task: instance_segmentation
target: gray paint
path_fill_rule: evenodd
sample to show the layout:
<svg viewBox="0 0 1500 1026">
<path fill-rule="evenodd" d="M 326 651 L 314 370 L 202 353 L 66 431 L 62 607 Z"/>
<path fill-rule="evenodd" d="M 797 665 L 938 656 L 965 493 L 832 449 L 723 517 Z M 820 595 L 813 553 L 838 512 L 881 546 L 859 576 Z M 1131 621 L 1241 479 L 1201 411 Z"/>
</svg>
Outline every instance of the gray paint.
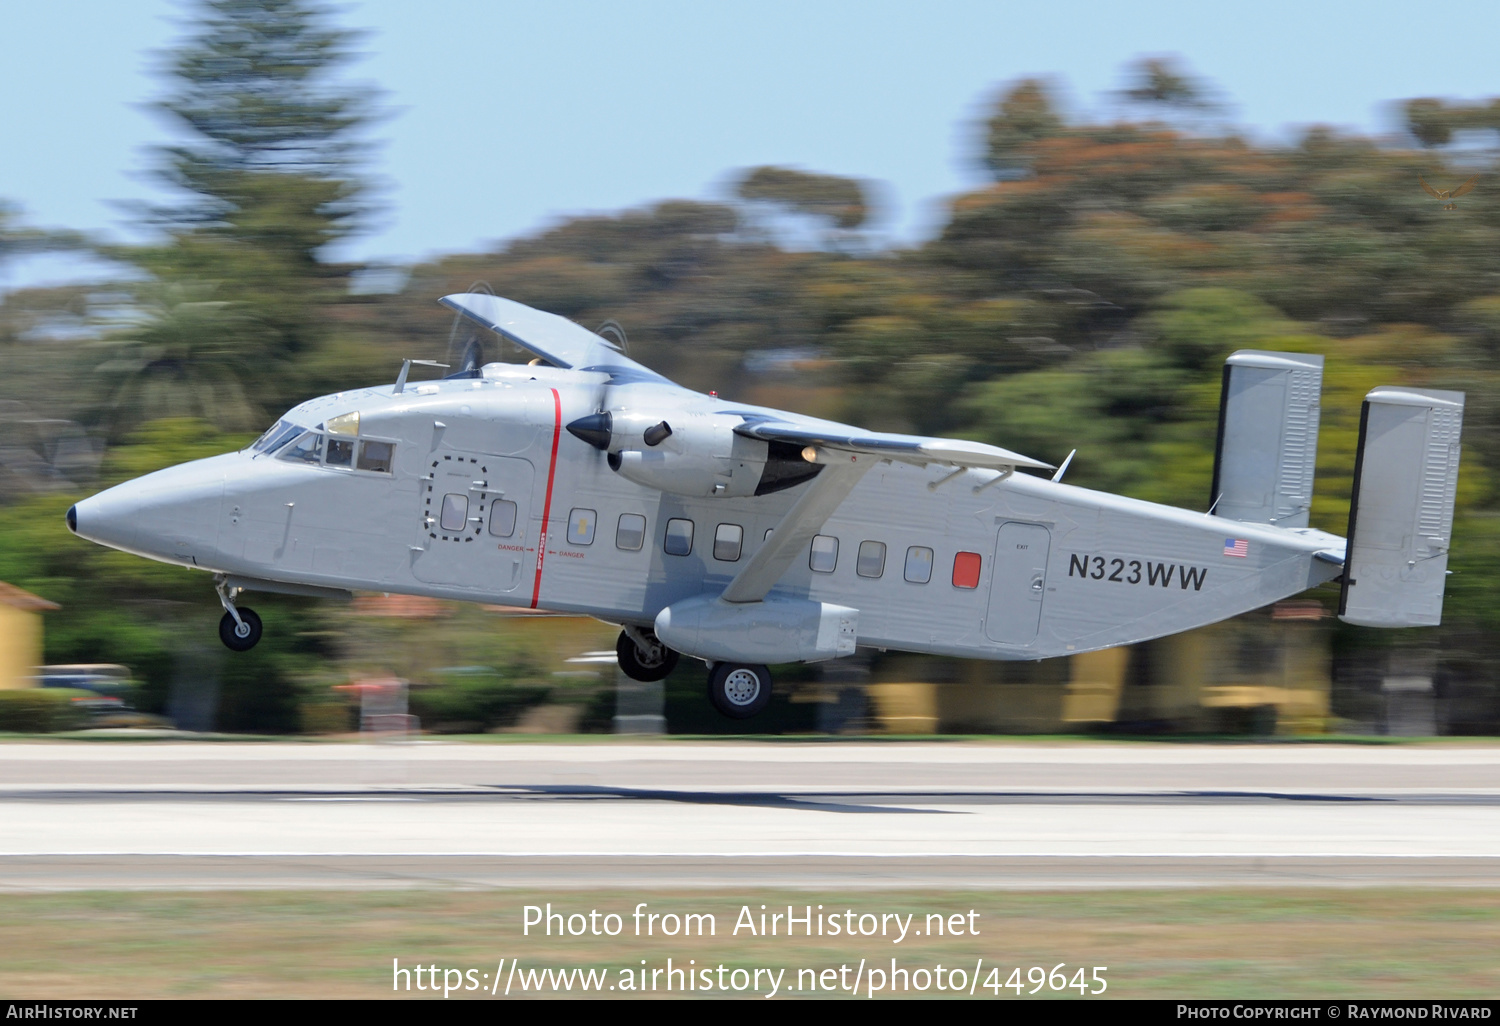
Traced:
<svg viewBox="0 0 1500 1026">
<path fill-rule="evenodd" d="M 1046 589 L 1051 532 L 1044 525 L 1009 522 L 999 528 L 986 624 L 986 636 L 993 641 L 1009 646 L 1024 646 L 1032 643 L 1038 633 Z"/>
<path fill-rule="evenodd" d="M 1362 413 L 1360 447 L 1351 513 L 1349 570 L 1339 612 L 1344 621 L 1377 628 L 1440 624 L 1456 492 L 1464 399 L 1463 393 L 1421 389 L 1378 388 L 1367 395 Z"/>
<path fill-rule="evenodd" d="M 615 623 L 662 626 L 690 656 L 772 662 L 840 655 L 853 645 L 993 659 L 1039 659 L 1142 641 L 1225 619 L 1332 580 L 1342 572 L 1344 540 L 1321 531 L 1234 520 L 1101 493 L 1014 471 L 997 447 L 882 435 L 689 392 L 654 375 L 635 373 L 629 360 L 558 317 L 537 322 L 567 337 L 530 348 L 609 371 L 489 364 L 480 378 L 361 389 L 313 399 L 286 415 L 307 428 L 358 409 L 361 436 L 396 442 L 391 473 L 295 463 L 246 450 L 147 475 L 77 504 L 77 529 L 82 536 L 157 559 L 238 577 L 323 588 L 396 592 L 586 614 Z M 642 422 L 778 424 L 781 436 L 817 439 L 807 455 L 825 469 L 808 483 L 762 496 L 666 493 L 612 471 L 607 455 L 566 431 L 565 424 L 606 408 Z M 1404 488 L 1426 488 L 1411 515 L 1446 540 L 1452 507 L 1434 499 L 1431 474 L 1380 486 L 1399 498 Z M 427 522 L 445 494 L 467 496 L 469 523 L 457 542 Z M 807 553 L 814 533 L 838 538 L 840 554 L 831 574 L 812 570 Z M 933 575 L 927 583 L 906 582 L 901 568 L 911 545 L 934 549 Z M 673 517 L 694 522 L 694 546 L 685 556 L 665 553 L 662 536 Z M 514 537 L 494 538 L 487 521 L 500 494 L 520 507 Z M 742 527 L 744 543 L 737 560 L 715 559 L 712 539 L 720 523 Z M 616 525 L 625 513 L 646 518 L 646 541 L 639 550 L 616 547 Z M 866 540 L 886 545 L 885 571 L 877 578 L 856 574 L 858 546 Z M 974 589 L 953 586 L 956 553 L 978 553 L 981 573 Z M 595 524 L 591 538 L 568 540 L 567 526 L 573 510 L 585 511 Z M 1278 494 L 1289 497 L 1288 444 L 1278 435 Z M 830 609 L 842 610 L 837 641 L 825 637 Z M 1230 449 L 1257 435 L 1233 423 Z M 1407 445 L 1392 460 L 1431 459 Z M 1311 434 L 1303 431 L 1302 451 L 1311 459 Z M 1441 578 L 1425 578 L 1441 602 Z M 1246 457 L 1263 475 L 1270 462 Z"/>
<path fill-rule="evenodd" d="M 1221 415 L 1222 424 L 1215 466 L 1214 512 L 1228 519 L 1296 528 L 1308 526 L 1316 458 L 1323 356 L 1243 350 L 1232 354 L 1226 362 Z"/>
</svg>

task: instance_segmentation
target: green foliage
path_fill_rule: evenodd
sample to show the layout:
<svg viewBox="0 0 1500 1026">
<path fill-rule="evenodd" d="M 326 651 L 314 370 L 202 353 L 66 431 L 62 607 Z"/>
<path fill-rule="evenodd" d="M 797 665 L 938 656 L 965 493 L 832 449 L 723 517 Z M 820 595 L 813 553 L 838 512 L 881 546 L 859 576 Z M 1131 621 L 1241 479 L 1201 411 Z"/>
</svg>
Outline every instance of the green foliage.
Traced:
<svg viewBox="0 0 1500 1026">
<path fill-rule="evenodd" d="M 1058 133 L 1064 125 L 1047 84 L 1040 79 L 1026 78 L 1016 83 L 1005 92 L 988 122 L 984 163 L 987 168 L 998 177 L 1010 176 L 1026 170 L 1030 165 L 1031 145 Z"/>
<path fill-rule="evenodd" d="M 869 200 L 864 187 L 855 179 L 809 172 L 784 167 L 762 166 L 747 172 L 736 186 L 736 195 L 752 207 L 765 206 L 779 213 L 799 215 L 826 224 L 824 240 L 828 248 L 836 250 L 854 238 L 848 233 L 865 225 L 870 215 Z"/>
<path fill-rule="evenodd" d="M 476 668 L 481 672 L 458 674 L 448 672 L 446 678 L 431 685 L 410 689 L 408 710 L 419 718 L 425 730 L 471 733 L 512 726 L 527 709 L 548 699 L 554 689 L 548 685 L 508 681 L 497 671 L 486 668 Z"/>
<path fill-rule="evenodd" d="M 92 693 L 68 689 L 50 689 L 27 688 L 12 690 L 0 690 L 0 731 L 32 733 L 47 733 L 76 729 L 87 723 L 87 713 L 73 704 L 73 697 L 87 697 Z"/>
<path fill-rule="evenodd" d="M 150 276 L 131 287 L 140 319 L 100 342 L 31 342 L 48 323 L 88 321 L 88 290 L 32 290 L 0 304 L 0 396 L 8 418 L 76 420 L 108 438 L 102 485 L 241 445 L 278 410 L 310 395 L 391 379 L 402 357 L 445 357 L 453 318 L 434 299 L 484 281 L 501 294 L 595 327 L 612 317 L 628 329 L 632 356 L 690 387 L 882 428 L 974 437 L 1056 462 L 1079 449 L 1067 481 L 1198 509 L 1207 508 L 1222 359 L 1238 347 L 1321 353 L 1326 359 L 1314 525 L 1345 531 L 1360 401 L 1369 387 L 1394 382 L 1468 391 L 1465 443 L 1445 634 L 1482 649 L 1500 635 L 1500 532 L 1491 521 L 1500 456 L 1500 211 L 1488 179 L 1446 212 L 1417 179 L 1448 189 L 1468 177 L 1444 147 L 1500 125 L 1500 101 L 1410 100 L 1403 117 L 1422 148 L 1402 149 L 1316 127 L 1290 145 L 1256 143 L 1213 124 L 1212 90 L 1170 60 L 1151 58 L 1129 67 L 1116 122 L 1068 121 L 1043 79 L 1011 83 L 976 129 L 989 184 L 955 198 L 935 239 L 913 249 L 873 253 L 865 236 L 872 195 L 860 180 L 768 166 L 740 172 L 733 203 L 672 200 L 612 215 L 579 217 L 485 253 L 448 256 L 415 267 L 399 294 L 347 296 L 346 271 L 322 256 L 361 224 L 369 193 L 360 172 L 370 95 L 333 82 L 352 40 L 314 0 L 197 0 L 192 32 L 165 64 L 171 84 L 159 108 L 188 133 L 186 143 L 156 150 L 156 170 L 182 200 L 150 215 L 166 234 L 161 244 L 118 252 Z M 144 682 L 146 707 L 164 709 L 189 677 L 217 688 L 221 726 L 289 730 L 352 675 L 405 676 L 425 720 L 503 725 L 532 699 L 586 704 L 607 724 L 605 688 L 557 685 L 524 630 L 502 629 L 473 609 L 433 621 L 401 622 L 256 595 L 267 638 L 250 656 L 228 660 L 211 643 L 216 610 L 205 576 L 97 548 L 66 533 L 60 517 L 83 492 L 63 474 L 55 492 L 34 495 L 0 485 L 0 576 L 63 604 L 46 619 L 49 660 L 126 662 Z M 710 726 L 697 671 L 669 685 L 669 716 Z M 69 240 L 24 228 L 0 206 L 0 258 Z M 788 247 L 787 233 L 748 230 L 744 214 L 769 211 L 822 244 Z M 496 666 L 494 680 L 436 680 L 433 666 Z M 778 371 L 748 372 L 768 350 Z M 488 360 L 520 356 L 489 342 Z"/>
</svg>

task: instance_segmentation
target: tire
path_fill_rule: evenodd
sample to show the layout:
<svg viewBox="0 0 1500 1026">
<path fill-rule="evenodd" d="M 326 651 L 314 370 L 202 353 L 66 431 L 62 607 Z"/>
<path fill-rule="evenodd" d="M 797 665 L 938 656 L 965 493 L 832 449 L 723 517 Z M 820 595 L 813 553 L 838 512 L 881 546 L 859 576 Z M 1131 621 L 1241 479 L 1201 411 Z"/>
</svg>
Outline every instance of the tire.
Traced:
<svg viewBox="0 0 1500 1026">
<path fill-rule="evenodd" d="M 718 712 L 732 719 L 748 719 L 763 711 L 770 702 L 772 686 L 771 676 L 767 666 L 729 663 L 717 663 L 710 670 L 708 681 L 709 699 Z"/>
<path fill-rule="evenodd" d="M 631 637 L 622 631 L 617 640 L 616 651 L 619 668 L 629 677 L 640 682 L 653 682 L 661 680 L 668 676 L 676 666 L 680 658 L 679 653 L 656 641 L 656 652 L 643 654 Z M 654 634 L 648 634 L 654 640 Z"/>
<path fill-rule="evenodd" d="M 219 637 L 223 644 L 233 651 L 240 652 L 247 651 L 255 646 L 261 638 L 263 630 L 261 619 L 254 611 L 246 607 L 238 607 L 237 611 L 243 624 L 243 629 L 238 625 L 233 617 L 226 611 L 219 624 Z"/>
</svg>

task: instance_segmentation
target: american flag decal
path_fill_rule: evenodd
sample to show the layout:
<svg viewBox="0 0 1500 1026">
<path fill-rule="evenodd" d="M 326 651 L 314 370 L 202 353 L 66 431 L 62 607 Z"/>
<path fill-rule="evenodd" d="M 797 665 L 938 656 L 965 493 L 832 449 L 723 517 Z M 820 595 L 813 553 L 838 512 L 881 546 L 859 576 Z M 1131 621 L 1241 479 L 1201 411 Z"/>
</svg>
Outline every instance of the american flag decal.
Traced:
<svg viewBox="0 0 1500 1026">
<path fill-rule="evenodd" d="M 1227 557 L 1247 558 L 1248 554 L 1248 541 L 1244 539 L 1231 539 L 1225 539 L 1223 554 Z"/>
</svg>

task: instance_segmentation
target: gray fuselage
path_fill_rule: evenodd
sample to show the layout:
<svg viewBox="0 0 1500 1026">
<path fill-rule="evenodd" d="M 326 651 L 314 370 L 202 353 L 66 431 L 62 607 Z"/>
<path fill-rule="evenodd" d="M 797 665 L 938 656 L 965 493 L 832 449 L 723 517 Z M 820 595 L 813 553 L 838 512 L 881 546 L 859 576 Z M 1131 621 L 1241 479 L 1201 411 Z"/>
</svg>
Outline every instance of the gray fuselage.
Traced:
<svg viewBox="0 0 1500 1026">
<path fill-rule="evenodd" d="M 684 496 L 637 484 L 611 469 L 605 455 L 564 428 L 608 403 L 678 421 L 765 411 L 653 381 L 610 384 L 602 373 L 492 363 L 479 378 L 357 390 L 313 399 L 288 413 L 284 423 L 312 430 L 357 410 L 357 437 L 323 433 L 313 462 L 248 449 L 164 470 L 106 491 L 76 506 L 78 534 L 143 556 L 244 578 L 339 589 L 394 592 L 583 614 L 616 623 L 646 626 L 670 603 L 724 590 L 808 484 L 756 496 Z M 1247 524 L 1015 474 L 882 462 L 868 472 L 776 584 L 772 594 L 856 607 L 861 646 L 992 659 L 1038 659 L 1136 642 L 1207 624 L 1290 596 L 1338 576 L 1344 540 L 1323 532 Z"/>
</svg>

